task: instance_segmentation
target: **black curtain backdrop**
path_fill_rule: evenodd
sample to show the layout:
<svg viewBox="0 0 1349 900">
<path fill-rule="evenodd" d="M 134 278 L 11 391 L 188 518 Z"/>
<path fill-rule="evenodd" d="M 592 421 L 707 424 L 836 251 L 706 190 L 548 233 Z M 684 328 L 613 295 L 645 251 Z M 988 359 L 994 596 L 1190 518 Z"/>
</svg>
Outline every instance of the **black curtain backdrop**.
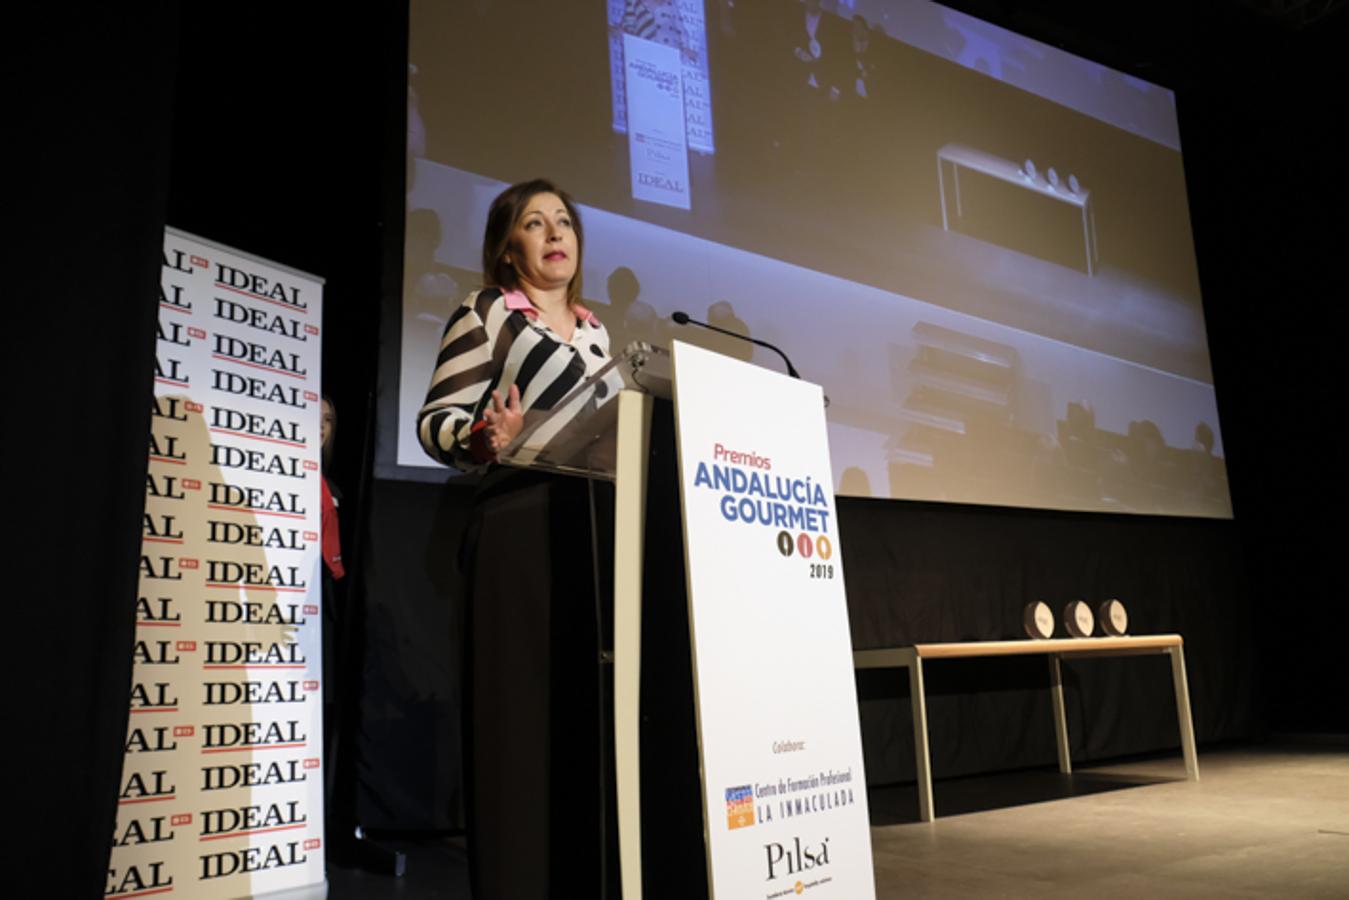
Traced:
<svg viewBox="0 0 1349 900">
<path fill-rule="evenodd" d="M 15 670 L 35 685 L 15 714 L 14 732 L 32 735 L 28 781 L 40 794 L 18 820 L 32 824 L 26 871 L 41 883 L 24 896 L 102 895 L 125 732 L 162 227 L 167 223 L 326 277 L 324 384 L 340 409 L 336 480 L 344 488 L 358 651 L 342 665 L 361 676 L 359 738 L 344 757 L 359 764 L 358 816 L 370 827 L 450 829 L 459 825 L 453 541 L 464 489 L 367 483 L 380 306 L 399 297 L 406 11 L 398 6 L 325 15 L 279 7 L 163 3 L 140 9 L 68 11 L 17 37 L 3 63 L 7 92 L 20 106 L 9 135 L 21 158 L 11 171 L 7 269 L 21 276 L 11 296 L 9 475 L 23 520 L 14 559 L 26 575 L 15 589 L 25 660 Z M 1237 518 L 1227 523 L 846 500 L 840 514 L 857 643 L 1011 636 L 1023 601 L 1118 596 L 1130 606 L 1135 629 L 1184 631 L 1201 742 L 1292 731 L 1349 732 L 1338 627 L 1343 615 L 1339 417 L 1345 318 L 1340 270 L 1344 201 L 1337 67 L 1345 39 L 1344 11 L 1306 30 L 1288 30 L 1236 4 L 1125 5 L 962 3 L 971 12 L 1177 88 L 1211 349 Z M 932 671 L 936 774 L 1053 763 L 1047 703 L 1036 691 L 1041 668 L 954 665 Z M 1145 661 L 1073 663 L 1068 683 L 1075 754 L 1092 759 L 1176 746 L 1166 671 Z M 873 781 L 911 779 L 904 694 L 890 679 L 861 679 L 867 759 Z"/>
<path fill-rule="evenodd" d="M 1337 74 L 1349 36 L 1349 18 L 1342 9 L 1312 29 L 1292 32 L 1263 25 L 1262 40 L 1215 41 L 1215 49 L 1193 61 L 1192 87 L 1180 95 L 1181 124 L 1208 328 L 1244 569 L 1251 596 L 1263 678 L 1262 707 L 1268 729 L 1281 733 L 1349 733 L 1349 682 L 1339 638 L 1345 607 L 1343 540 L 1339 533 L 1348 503 L 1342 433 L 1345 348 L 1349 333 L 1342 260 L 1348 235 L 1343 216 L 1349 196 L 1343 139 L 1336 110 L 1343 104 Z"/>
<path fill-rule="evenodd" d="M 21 884 L 10 889 L 16 896 L 95 897 L 104 894 L 127 724 L 142 512 L 147 466 L 158 290 L 170 157 L 170 129 L 177 40 L 176 14 L 170 4 L 151 3 L 132 10 L 92 8 L 12 31 L 5 59 L 5 95 L 18 101 L 17 116 L 7 121 L 7 144 L 18 151 L 7 171 L 5 271 L 19 283 L 6 292 L 8 352 L 6 469 L 16 545 L 5 558 L 24 575 L 8 589 L 10 608 L 20 612 L 11 643 L 26 652 L 7 666 L 12 683 L 29 685 L 9 718 L 11 777 L 23 809 L 12 817 L 25 848 L 15 856 Z"/>
</svg>

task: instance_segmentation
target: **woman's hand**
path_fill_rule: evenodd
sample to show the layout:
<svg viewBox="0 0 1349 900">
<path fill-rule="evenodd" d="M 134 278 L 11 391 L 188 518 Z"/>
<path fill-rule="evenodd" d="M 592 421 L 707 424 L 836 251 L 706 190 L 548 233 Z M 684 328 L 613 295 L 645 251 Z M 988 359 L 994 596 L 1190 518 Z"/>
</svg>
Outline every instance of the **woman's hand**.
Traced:
<svg viewBox="0 0 1349 900">
<path fill-rule="evenodd" d="M 500 390 L 492 390 L 492 404 L 483 412 L 483 420 L 486 424 L 486 446 L 494 456 L 506 447 L 521 431 L 523 424 L 523 412 L 521 408 L 518 385 L 512 384 L 508 396 L 504 402 Z"/>
</svg>

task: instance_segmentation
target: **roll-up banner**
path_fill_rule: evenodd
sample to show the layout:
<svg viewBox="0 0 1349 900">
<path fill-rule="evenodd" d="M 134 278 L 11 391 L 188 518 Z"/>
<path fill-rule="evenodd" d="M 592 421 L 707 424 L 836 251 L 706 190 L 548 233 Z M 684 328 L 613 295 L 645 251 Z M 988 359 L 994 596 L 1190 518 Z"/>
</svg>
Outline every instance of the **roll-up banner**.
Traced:
<svg viewBox="0 0 1349 900">
<path fill-rule="evenodd" d="M 320 883 L 324 880 L 321 668 L 320 439 L 321 279 L 168 228 L 164 243 L 155 376 L 128 736 L 105 896 L 243 897 Z"/>
<path fill-rule="evenodd" d="M 673 344 L 674 388 L 709 877 L 713 898 L 795 897 L 855 899 L 874 898 L 873 868 L 851 644 L 821 388 L 692 346 Z"/>
</svg>

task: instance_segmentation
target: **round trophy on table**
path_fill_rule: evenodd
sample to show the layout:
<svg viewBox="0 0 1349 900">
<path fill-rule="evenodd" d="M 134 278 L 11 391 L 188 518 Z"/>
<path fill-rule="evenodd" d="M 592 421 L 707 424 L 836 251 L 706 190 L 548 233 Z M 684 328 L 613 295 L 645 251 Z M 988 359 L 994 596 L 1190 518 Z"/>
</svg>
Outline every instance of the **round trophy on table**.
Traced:
<svg viewBox="0 0 1349 900">
<path fill-rule="evenodd" d="M 1093 612 L 1086 602 L 1079 600 L 1070 603 L 1065 606 L 1063 615 L 1065 627 L 1073 637 L 1082 638 L 1091 637 L 1095 623 Z"/>
<path fill-rule="evenodd" d="M 1117 599 L 1108 599 L 1101 603 L 1098 609 L 1098 615 L 1105 633 L 1111 636 L 1123 636 L 1127 634 L 1128 626 L 1128 615 L 1125 606 Z"/>
<path fill-rule="evenodd" d="M 1023 625 L 1028 636 L 1033 639 L 1046 639 L 1052 637 L 1055 625 L 1052 611 L 1048 604 L 1041 601 L 1029 603 L 1025 608 L 1023 618 Z"/>
</svg>

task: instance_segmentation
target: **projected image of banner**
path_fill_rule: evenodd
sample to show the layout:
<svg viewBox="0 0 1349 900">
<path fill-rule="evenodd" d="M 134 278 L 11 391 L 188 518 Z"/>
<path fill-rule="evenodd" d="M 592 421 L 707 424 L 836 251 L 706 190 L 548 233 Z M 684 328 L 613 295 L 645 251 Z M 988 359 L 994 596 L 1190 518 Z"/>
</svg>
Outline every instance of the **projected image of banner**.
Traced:
<svg viewBox="0 0 1349 900">
<path fill-rule="evenodd" d="M 608 0 L 607 11 L 613 131 L 626 134 L 632 113 L 628 82 L 632 56 L 628 41 L 633 38 L 672 49 L 673 70 L 681 83 L 680 129 L 686 133 L 686 145 L 696 151 L 709 154 L 715 152 L 712 112 L 708 87 L 707 46 L 703 4 L 700 0 Z"/>
<path fill-rule="evenodd" d="M 519 14 L 510 1 L 452 9 L 413 3 L 410 166 L 398 428 L 381 436 L 382 471 L 425 465 L 411 422 L 427 383 L 440 325 L 462 295 L 477 285 L 481 233 L 491 196 L 509 183 L 542 173 L 582 202 L 585 222 L 584 297 L 622 347 L 629 339 L 688 341 L 773 368 L 781 362 L 747 343 L 673 327 L 667 317 L 677 309 L 731 331 L 782 345 L 804 376 L 825 388 L 837 491 L 846 495 L 1223 517 L 1232 514 L 1171 92 L 928 2 L 869 0 L 843 5 L 751 0 L 705 7 L 705 89 L 716 118 L 716 153 L 700 152 L 686 128 L 686 151 L 641 158 L 635 110 L 617 116 L 616 46 L 649 39 L 618 29 L 614 3 Z M 537 103 L 523 67 L 491 68 L 504 43 L 523 60 L 565 43 L 576 65 L 551 70 L 547 103 Z M 635 196 L 645 177 L 679 183 L 665 198 Z M 668 97 L 654 118 L 668 140 L 678 109 Z M 490 69 L 495 78 L 469 84 L 456 73 Z M 649 69 L 673 84 L 673 56 Z M 683 161 L 686 179 L 656 170 Z"/>
<path fill-rule="evenodd" d="M 628 101 L 629 160 L 634 198 L 686 209 L 690 209 L 688 158 L 683 119 L 683 90 L 677 51 L 630 35 L 624 35 L 626 86 Z"/>
<path fill-rule="evenodd" d="M 319 883 L 324 879 L 321 685 L 319 420 L 321 281 L 170 229 L 165 235 L 149 469 L 147 477 L 130 721 L 106 896 L 236 897 Z"/>
</svg>

